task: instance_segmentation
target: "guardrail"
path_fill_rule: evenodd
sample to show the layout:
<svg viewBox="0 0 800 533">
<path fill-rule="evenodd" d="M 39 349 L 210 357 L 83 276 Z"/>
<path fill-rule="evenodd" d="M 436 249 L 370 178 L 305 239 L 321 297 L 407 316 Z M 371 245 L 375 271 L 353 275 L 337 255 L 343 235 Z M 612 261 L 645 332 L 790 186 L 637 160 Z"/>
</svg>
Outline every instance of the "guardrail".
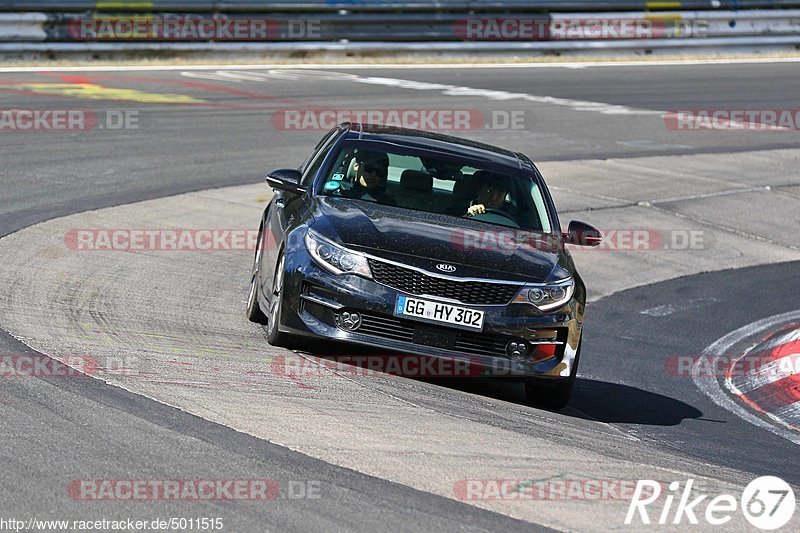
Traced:
<svg viewBox="0 0 800 533">
<path fill-rule="evenodd" d="M 49 17 L 42 13 L 0 13 L 0 41 L 17 41 L 21 42 L 32 41 L 44 41 L 48 37 L 44 27 Z"/>
<path fill-rule="evenodd" d="M 318 14 L 313 17 L 299 18 L 291 14 L 249 15 L 210 18 L 187 15 L 154 14 L 145 19 L 139 17 L 59 15 L 53 19 L 39 14 L 25 14 L 16 19 L 7 16 L 7 32 L 0 31 L 0 42 L 4 34 L 14 40 L 20 41 L 22 36 L 40 37 L 47 42 L 177 42 L 182 41 L 253 42 L 290 42 L 313 41 L 342 42 L 365 41 L 404 42 L 457 41 L 466 42 L 515 41 L 564 41 L 699 38 L 800 35 L 800 10 L 766 10 L 762 11 L 730 12 L 707 11 L 651 14 L 643 13 L 559 13 L 526 15 L 496 14 L 465 15 L 461 14 L 405 14 L 401 16 L 385 14 Z M 0 28 L 5 26 L 0 13 Z"/>
<path fill-rule="evenodd" d="M 677 10 L 704 10 L 715 9 L 724 10 L 800 8 L 800 0 L 682 0 L 678 1 L 644 0 L 416 0 L 304 0 L 297 2 L 289 0 L 218 0 L 214 1 L 166 0 L 4 0 L 0 5 L 0 11 L 76 12 L 101 10 L 119 12 L 186 12 L 199 13 L 218 12 L 222 13 L 243 12 L 276 12 L 302 11 L 327 12 L 345 10 L 356 12 L 373 11 L 446 11 L 477 12 L 496 11 L 505 12 L 522 11 L 530 13 L 557 12 L 593 12 Z"/>
<path fill-rule="evenodd" d="M 130 2 L 115 0 L 90 2 L 44 0 L 35 4 L 54 11 L 0 13 L 0 52 L 173 50 L 178 51 L 347 51 L 400 51 L 534 51 L 615 50 L 757 46 L 800 47 L 800 9 L 704 10 L 695 11 L 533 12 L 531 6 L 553 7 L 553 2 L 524 1 L 529 11 L 517 12 L 510 8 L 523 2 L 481 2 L 481 6 L 502 5 L 506 10 L 472 12 L 455 6 L 470 6 L 478 3 L 449 0 L 425 3 L 425 13 L 420 0 L 403 1 L 404 12 L 382 11 L 401 2 L 367 2 L 330 0 L 297 4 L 274 1 L 267 3 L 242 1 L 192 2 L 193 11 L 164 11 L 160 9 L 187 7 L 189 2 L 170 1 Z M 584 1 L 558 3 L 558 8 L 592 5 L 596 7 L 656 5 L 662 6 L 678 2 L 594 2 Z M 800 6 L 800 1 L 775 0 L 769 1 L 714 2 L 718 4 Z M 13 1 L 2 4 L 3 9 L 34 3 Z M 139 11 L 146 4 L 153 5 L 148 12 Z M 680 5 L 710 4 L 690 1 Z M 317 10 L 298 13 L 298 8 Z M 239 12 L 248 6 L 255 11 Z"/>
</svg>

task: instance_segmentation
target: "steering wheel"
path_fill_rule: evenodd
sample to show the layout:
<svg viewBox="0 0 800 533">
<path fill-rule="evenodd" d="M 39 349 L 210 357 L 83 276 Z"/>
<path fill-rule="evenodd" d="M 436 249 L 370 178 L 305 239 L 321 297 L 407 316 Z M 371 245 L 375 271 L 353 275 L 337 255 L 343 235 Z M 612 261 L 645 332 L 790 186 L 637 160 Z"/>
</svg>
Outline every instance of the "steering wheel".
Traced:
<svg viewBox="0 0 800 533">
<path fill-rule="evenodd" d="M 511 217 L 504 211 L 500 209 L 492 208 L 485 208 L 485 212 L 480 214 L 492 214 L 502 216 L 511 219 Z"/>
<path fill-rule="evenodd" d="M 518 223 L 507 213 L 501 209 L 491 208 L 486 208 L 484 212 L 470 217 L 466 215 L 464 217 L 480 220 L 485 217 L 484 221 L 497 223 L 505 225 L 502 221 L 496 220 L 497 216 L 511 223 L 511 227 L 520 227 Z"/>
<path fill-rule="evenodd" d="M 463 217 L 468 218 L 473 218 L 479 216 L 488 214 L 495 215 L 504 216 L 502 217 L 510 218 L 506 212 L 500 209 L 492 208 L 485 208 L 483 212 L 472 215 L 468 214 L 463 215 Z"/>
</svg>

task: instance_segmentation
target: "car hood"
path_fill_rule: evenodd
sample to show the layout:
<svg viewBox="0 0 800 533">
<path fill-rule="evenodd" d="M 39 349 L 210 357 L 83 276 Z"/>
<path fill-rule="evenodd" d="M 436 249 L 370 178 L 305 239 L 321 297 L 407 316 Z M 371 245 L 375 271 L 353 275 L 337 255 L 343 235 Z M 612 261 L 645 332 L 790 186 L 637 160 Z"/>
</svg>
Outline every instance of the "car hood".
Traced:
<svg viewBox="0 0 800 533">
<path fill-rule="evenodd" d="M 328 197 L 315 197 L 312 202 L 313 230 L 325 238 L 357 251 L 455 277 L 472 277 L 537 282 L 561 279 L 569 275 L 570 262 L 559 244 L 545 245 L 532 233 L 470 220 L 388 206 L 357 200 Z M 451 271 L 443 263 L 456 268 Z"/>
</svg>

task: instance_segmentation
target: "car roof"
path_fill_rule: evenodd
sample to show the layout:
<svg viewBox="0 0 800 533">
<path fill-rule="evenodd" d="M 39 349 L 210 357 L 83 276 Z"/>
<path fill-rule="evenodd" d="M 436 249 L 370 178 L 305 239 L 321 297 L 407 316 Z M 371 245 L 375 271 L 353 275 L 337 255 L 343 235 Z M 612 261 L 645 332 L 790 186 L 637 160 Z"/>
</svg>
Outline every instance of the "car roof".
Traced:
<svg viewBox="0 0 800 533">
<path fill-rule="evenodd" d="M 350 139 L 355 139 L 390 142 L 406 146 L 416 147 L 427 150 L 449 152 L 472 158 L 487 159 L 497 164 L 536 172 L 535 166 L 529 158 L 523 154 L 480 142 L 438 133 L 407 128 L 361 123 L 344 123 L 340 126 L 350 131 L 346 134 Z"/>
</svg>

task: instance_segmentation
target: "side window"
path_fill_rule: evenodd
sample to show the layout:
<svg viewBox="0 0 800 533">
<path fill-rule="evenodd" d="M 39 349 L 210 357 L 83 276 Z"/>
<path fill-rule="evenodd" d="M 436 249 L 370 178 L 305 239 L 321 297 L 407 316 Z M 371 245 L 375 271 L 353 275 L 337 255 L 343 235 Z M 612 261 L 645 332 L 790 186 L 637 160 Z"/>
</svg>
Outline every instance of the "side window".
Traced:
<svg viewBox="0 0 800 533">
<path fill-rule="evenodd" d="M 334 130 L 329 135 L 324 138 L 315 150 L 317 150 L 320 146 L 324 146 L 315 153 L 308 157 L 313 159 L 305 164 L 303 168 L 303 174 L 300 182 L 301 186 L 309 187 L 323 162 L 335 143 L 334 140 L 337 136 L 336 134 L 338 130 Z"/>
<path fill-rule="evenodd" d="M 551 232 L 551 227 L 548 216 L 547 209 L 541 190 L 534 181 L 531 185 L 531 195 L 536 211 L 535 215 L 538 217 L 539 226 L 543 232 Z"/>
</svg>

